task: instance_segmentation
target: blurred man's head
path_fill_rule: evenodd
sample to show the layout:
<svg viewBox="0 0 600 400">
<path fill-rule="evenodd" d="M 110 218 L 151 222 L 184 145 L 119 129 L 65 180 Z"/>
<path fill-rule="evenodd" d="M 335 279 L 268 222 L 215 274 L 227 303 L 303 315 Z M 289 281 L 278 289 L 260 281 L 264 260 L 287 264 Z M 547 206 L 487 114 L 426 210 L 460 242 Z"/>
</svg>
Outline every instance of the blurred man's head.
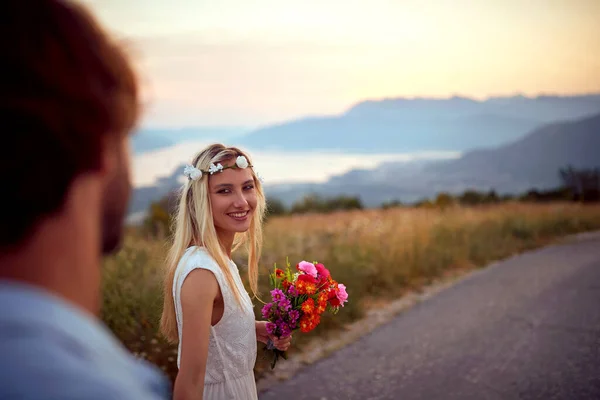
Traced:
<svg viewBox="0 0 600 400">
<path fill-rule="evenodd" d="M 73 183 L 89 175 L 98 176 L 102 189 L 98 207 L 90 202 L 90 207 L 100 208 L 102 251 L 106 253 L 115 250 L 119 244 L 130 192 L 128 137 L 138 118 L 139 107 L 138 88 L 135 75 L 123 51 L 105 33 L 91 16 L 80 6 L 69 2 L 54 0 L 3 0 L 0 4 L 0 49 L 3 70 L 0 76 L 0 126 L 3 133 L 0 148 L 0 179 L 4 209 L 0 210 L 0 250 L 15 252 L 32 236 L 44 221 L 61 214 L 72 196 Z"/>
</svg>

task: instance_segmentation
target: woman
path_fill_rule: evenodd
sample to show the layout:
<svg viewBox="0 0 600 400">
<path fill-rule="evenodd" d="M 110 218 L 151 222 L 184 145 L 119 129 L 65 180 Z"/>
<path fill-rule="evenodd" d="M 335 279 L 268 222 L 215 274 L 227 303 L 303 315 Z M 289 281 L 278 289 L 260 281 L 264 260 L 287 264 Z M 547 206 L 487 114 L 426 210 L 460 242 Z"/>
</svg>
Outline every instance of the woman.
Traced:
<svg viewBox="0 0 600 400">
<path fill-rule="evenodd" d="M 174 387 L 174 399 L 258 399 L 253 369 L 256 360 L 257 340 L 266 344 L 270 338 L 278 349 L 286 351 L 290 344 L 290 337 L 279 339 L 268 335 L 265 321 L 255 321 L 252 302 L 242 283 L 237 267 L 231 258 L 231 253 L 240 245 L 246 243 L 248 251 L 248 276 L 252 292 L 256 297 L 259 258 L 262 239 L 262 222 L 265 209 L 265 199 L 261 185 L 247 155 L 239 149 L 215 144 L 200 152 L 195 158 L 192 165 L 185 168 L 184 173 L 188 179 L 183 188 L 175 222 L 174 239 L 167 261 L 168 271 L 164 289 L 164 305 L 161 323 L 162 333 L 173 342 L 178 342 L 178 373 Z"/>
</svg>

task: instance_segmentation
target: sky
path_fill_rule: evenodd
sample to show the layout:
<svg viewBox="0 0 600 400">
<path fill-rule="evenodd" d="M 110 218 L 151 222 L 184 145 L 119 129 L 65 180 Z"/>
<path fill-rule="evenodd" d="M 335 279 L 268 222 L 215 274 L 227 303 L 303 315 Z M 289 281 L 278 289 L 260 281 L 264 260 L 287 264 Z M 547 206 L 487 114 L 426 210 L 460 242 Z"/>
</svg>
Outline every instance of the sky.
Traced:
<svg viewBox="0 0 600 400">
<path fill-rule="evenodd" d="M 301 1 L 279 0 L 81 0 L 113 34 L 125 42 L 140 75 L 146 108 L 142 125 L 146 127 L 229 126 L 258 127 L 311 115 L 339 114 L 361 100 L 395 97 L 445 97 L 459 95 L 482 99 L 492 96 L 599 93 L 600 87 L 600 0 L 305 0 Z"/>
</svg>

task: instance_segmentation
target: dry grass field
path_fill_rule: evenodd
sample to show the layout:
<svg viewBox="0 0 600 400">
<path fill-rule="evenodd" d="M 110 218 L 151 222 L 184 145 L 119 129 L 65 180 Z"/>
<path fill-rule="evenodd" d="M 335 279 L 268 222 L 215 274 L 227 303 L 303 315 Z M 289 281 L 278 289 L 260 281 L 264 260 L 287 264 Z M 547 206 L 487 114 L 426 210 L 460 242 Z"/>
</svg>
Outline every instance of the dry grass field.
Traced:
<svg viewBox="0 0 600 400">
<path fill-rule="evenodd" d="M 303 260 L 323 262 L 337 280 L 348 286 L 349 302 L 335 317 L 324 316 L 321 325 L 308 335 L 296 334 L 294 344 L 296 351 L 308 340 L 335 332 L 349 322 L 359 319 L 367 308 L 398 297 L 407 290 L 416 289 L 449 272 L 481 267 L 492 261 L 529 249 L 547 244 L 568 234 L 600 229 L 600 206 L 571 203 L 537 204 L 507 203 L 503 204 L 468 208 L 454 207 L 446 209 L 399 208 L 278 217 L 270 218 L 266 226 L 262 262 L 261 295 L 268 297 L 267 271 L 276 263 L 283 264 L 287 256 L 293 264 Z M 173 378 L 176 372 L 176 346 L 166 343 L 157 332 L 162 304 L 162 269 L 169 238 L 148 237 L 133 228 L 128 231 L 123 248 L 115 255 L 105 260 L 103 267 L 103 288 L 104 300 L 102 318 L 109 327 L 132 352 L 158 365 Z M 260 353 L 255 372 L 260 374 L 267 364 Z M 234 257 L 244 275 L 244 253 L 238 253 Z M 255 299 L 257 317 L 262 303 Z"/>
</svg>

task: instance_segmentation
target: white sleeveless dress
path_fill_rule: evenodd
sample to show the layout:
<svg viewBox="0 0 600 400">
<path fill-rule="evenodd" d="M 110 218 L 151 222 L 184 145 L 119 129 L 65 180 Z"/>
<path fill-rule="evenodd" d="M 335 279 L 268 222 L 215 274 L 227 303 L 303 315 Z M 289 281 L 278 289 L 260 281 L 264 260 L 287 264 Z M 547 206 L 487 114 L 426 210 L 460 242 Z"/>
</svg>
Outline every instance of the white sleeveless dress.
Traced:
<svg viewBox="0 0 600 400">
<path fill-rule="evenodd" d="M 255 318 L 252 302 L 244 287 L 237 267 L 234 262 L 230 261 L 231 271 L 239 291 L 242 295 L 242 307 L 239 306 L 219 266 L 203 247 L 192 246 L 186 250 L 176 269 L 173 290 L 179 338 L 177 366 L 180 367 L 181 351 L 182 322 L 181 289 L 184 281 L 188 274 L 197 267 L 211 271 L 217 279 L 224 301 L 224 312 L 222 318 L 215 326 L 211 326 L 205 377 L 204 400 L 239 399 L 258 399 L 257 390 L 253 370 L 257 355 L 257 343 L 255 325 Z"/>
</svg>

